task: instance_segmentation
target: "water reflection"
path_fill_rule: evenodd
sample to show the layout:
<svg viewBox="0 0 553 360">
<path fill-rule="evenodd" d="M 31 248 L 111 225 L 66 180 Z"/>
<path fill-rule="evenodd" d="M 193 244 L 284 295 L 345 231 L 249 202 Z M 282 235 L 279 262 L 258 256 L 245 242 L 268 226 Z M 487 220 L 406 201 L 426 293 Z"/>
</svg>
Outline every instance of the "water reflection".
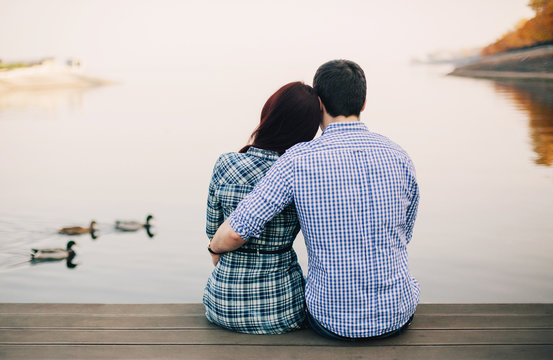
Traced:
<svg viewBox="0 0 553 360">
<path fill-rule="evenodd" d="M 0 111 L 11 108 L 26 109 L 35 109 L 43 111 L 55 111 L 66 108 L 75 109 L 82 107 L 83 101 L 83 94 L 86 89 L 49 89 L 47 90 L 17 90 L 0 92 Z"/>
<path fill-rule="evenodd" d="M 153 238 L 156 234 L 156 233 L 152 231 L 152 227 L 151 225 L 147 225 L 143 227 L 145 228 L 148 238 Z"/>
<path fill-rule="evenodd" d="M 76 255 L 77 254 L 73 253 L 65 259 L 32 259 L 28 262 L 32 265 L 34 265 L 46 263 L 55 263 L 65 261 L 66 266 L 68 269 L 72 269 L 76 268 L 79 264 L 80 263 L 74 263 L 73 261 Z"/>
<path fill-rule="evenodd" d="M 532 138 L 533 149 L 537 155 L 535 162 L 537 165 L 553 166 L 553 81 L 512 81 L 495 81 L 494 86 L 495 90 L 507 96 L 514 101 L 519 109 L 524 111 L 528 114 L 531 140 Z"/>
</svg>

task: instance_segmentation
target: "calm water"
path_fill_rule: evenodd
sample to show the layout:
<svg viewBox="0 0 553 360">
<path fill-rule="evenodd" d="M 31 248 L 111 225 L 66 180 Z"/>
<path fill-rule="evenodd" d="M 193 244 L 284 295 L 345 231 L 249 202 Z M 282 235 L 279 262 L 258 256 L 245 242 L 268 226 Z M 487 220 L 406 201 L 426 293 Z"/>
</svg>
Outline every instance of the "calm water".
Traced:
<svg viewBox="0 0 553 360">
<path fill-rule="evenodd" d="M 219 154 L 241 148 L 255 126 L 264 100 L 287 81 L 302 80 L 310 83 L 317 64 L 276 69 L 270 67 L 202 69 L 163 71 L 113 71 L 100 74 L 121 82 L 117 85 L 83 91 L 21 92 L 0 96 L 0 302 L 199 302 L 211 267 L 204 227 L 205 198 L 213 164 Z M 423 302 L 553 302 L 553 84 L 540 82 L 499 82 L 442 76 L 446 69 L 419 67 L 383 67 L 361 62 L 369 79 L 368 105 L 361 118 L 371 130 L 384 134 L 403 146 L 413 156 L 421 188 L 421 205 L 410 250 L 410 268 L 421 284 Z M 30 247 L 64 247 L 68 237 L 56 234 L 57 227 L 88 224 L 93 219 L 100 223 L 99 237 L 79 236 L 75 268 L 69 269 L 64 262 L 31 264 L 27 261 Z M 157 218 L 152 239 L 143 231 L 135 233 L 115 233 L 112 228 L 116 219 L 143 220 L 149 212 Z M 305 270 L 308 263 L 301 235 L 295 245 Z"/>
</svg>

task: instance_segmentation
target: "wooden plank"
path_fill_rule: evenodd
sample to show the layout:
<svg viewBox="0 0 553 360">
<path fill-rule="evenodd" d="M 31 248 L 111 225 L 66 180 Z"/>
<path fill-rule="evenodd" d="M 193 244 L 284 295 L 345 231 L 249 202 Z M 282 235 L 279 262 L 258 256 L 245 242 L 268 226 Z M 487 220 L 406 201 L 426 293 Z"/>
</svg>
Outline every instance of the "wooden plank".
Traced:
<svg viewBox="0 0 553 360">
<path fill-rule="evenodd" d="M 529 303 L 525 304 L 419 304 L 417 308 L 416 314 L 450 315 L 553 315 L 553 304 L 536 304 Z"/>
<path fill-rule="evenodd" d="M 130 314 L 141 315 L 168 315 L 205 314 L 205 309 L 203 304 L 106 304 L 69 304 L 59 303 L 55 304 L 51 303 L 0 303 L 0 314 L 5 313 L 11 314 L 20 313 L 44 313 L 67 314 L 111 314 L 116 315 L 121 314 L 132 315 Z"/>
<path fill-rule="evenodd" d="M 169 328 L 190 329 L 221 329 L 221 328 L 209 322 L 204 315 L 171 316 L 173 315 L 150 316 L 134 315 L 135 316 L 115 315 L 77 315 L 73 314 L 69 315 L 64 314 L 60 315 L 50 314 L 4 314 L 0 316 L 0 328 L 35 328 L 92 329 L 165 329 Z"/>
<path fill-rule="evenodd" d="M 151 315 L 198 315 L 206 313 L 203 304 L 85 304 L 72 304 L 32 303 L 0 303 L 0 313 L 45 313 L 68 314 L 102 314 Z M 489 315 L 553 315 L 553 304 L 529 304 L 420 304 L 417 308 L 417 314 L 422 315 Z"/>
<path fill-rule="evenodd" d="M 512 345 L 488 346 L 414 346 L 410 347 L 400 346 L 372 346 L 368 347 L 344 346 L 332 348 L 322 347 L 250 346 L 181 346 L 175 345 L 163 346 L 148 345 L 126 346 L 0 346 L 0 359 L 58 359 L 62 360 L 71 359 L 152 359 L 156 358 L 197 360 L 210 359 L 222 360 L 231 359 L 251 360 L 280 358 L 310 360 L 341 359 L 417 359 L 438 360 L 493 359 L 512 360 L 517 359 L 548 360 L 553 357 L 553 346 L 549 345 L 530 346 Z"/>
<path fill-rule="evenodd" d="M 11 330 L 0 330 L 0 344 L 66 344 L 70 345 L 87 344 L 153 344 L 228 345 L 240 344 L 247 345 L 281 345 L 336 346 L 343 343 L 337 341 L 327 340 L 314 334 L 311 330 L 302 330 L 286 334 L 269 336 L 265 335 L 252 335 L 235 333 L 228 331 L 198 330 L 54 330 L 15 329 Z M 553 345 L 553 330 L 421 330 L 411 329 L 400 337 L 371 341 L 375 345 L 483 345 L 487 344 L 500 345 Z"/>
<path fill-rule="evenodd" d="M 416 313 L 410 329 L 483 329 L 553 329 L 553 316 L 535 315 L 439 315 L 428 315 Z"/>
<path fill-rule="evenodd" d="M 27 328 L 100 329 L 104 328 L 121 329 L 167 329 L 171 328 L 186 329 L 221 329 L 208 321 L 203 314 L 199 315 L 159 315 L 155 316 L 139 315 L 101 315 L 79 314 L 0 314 L 0 328 Z M 493 316 L 465 315 L 454 316 L 444 315 L 422 315 L 416 314 L 411 329 L 534 329 L 543 328 L 553 329 L 553 316 L 533 315 L 497 315 Z"/>
</svg>

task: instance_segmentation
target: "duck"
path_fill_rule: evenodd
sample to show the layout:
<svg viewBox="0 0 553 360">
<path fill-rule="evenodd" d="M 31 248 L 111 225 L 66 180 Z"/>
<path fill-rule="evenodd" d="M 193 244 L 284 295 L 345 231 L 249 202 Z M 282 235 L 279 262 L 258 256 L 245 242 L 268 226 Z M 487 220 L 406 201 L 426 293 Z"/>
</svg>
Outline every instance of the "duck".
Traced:
<svg viewBox="0 0 553 360">
<path fill-rule="evenodd" d="M 58 233 L 62 234 L 71 235 L 78 235 L 82 234 L 91 233 L 95 231 L 94 227 L 96 224 L 95 220 L 91 221 L 90 226 L 87 228 L 77 226 L 73 227 L 67 227 L 59 229 Z"/>
<path fill-rule="evenodd" d="M 78 244 L 74 241 L 68 241 L 66 247 L 66 249 L 60 248 L 35 249 L 31 249 L 31 260 L 37 260 L 46 261 L 67 259 L 71 259 L 75 256 L 75 252 L 72 247 Z"/>
<path fill-rule="evenodd" d="M 147 229 L 151 226 L 150 221 L 155 218 L 151 215 L 146 216 L 146 222 L 142 223 L 138 221 L 123 221 L 117 220 L 115 223 L 115 227 L 117 230 L 124 231 L 137 231 L 143 228 Z"/>
</svg>

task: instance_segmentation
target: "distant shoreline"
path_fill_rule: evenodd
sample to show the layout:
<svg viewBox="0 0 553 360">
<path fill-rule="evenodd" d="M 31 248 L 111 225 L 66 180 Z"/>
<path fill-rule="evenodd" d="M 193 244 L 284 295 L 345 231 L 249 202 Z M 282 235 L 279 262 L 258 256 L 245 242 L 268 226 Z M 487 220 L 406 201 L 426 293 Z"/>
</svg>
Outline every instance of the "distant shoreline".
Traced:
<svg viewBox="0 0 553 360">
<path fill-rule="evenodd" d="M 57 90 L 60 89 L 81 89 L 107 85 L 114 84 L 114 83 L 106 80 L 78 74 L 50 74 L 52 75 L 36 77 L 30 76 L 20 80 L 9 79 L 11 80 L 0 79 L 0 93 L 6 92 L 19 91 Z"/>
<path fill-rule="evenodd" d="M 45 62 L 44 64 L 26 67 L 20 67 L 8 70 L 0 71 L 0 93 L 16 91 L 24 91 L 68 89 L 80 89 L 113 84 L 113 82 L 98 78 L 82 74 L 79 69 L 59 66 L 52 62 Z"/>
<path fill-rule="evenodd" d="M 479 78 L 506 79 L 530 79 L 553 80 L 553 45 L 547 45 L 538 47 L 483 57 L 476 62 L 471 64 L 455 68 L 449 75 L 455 76 Z"/>
</svg>

